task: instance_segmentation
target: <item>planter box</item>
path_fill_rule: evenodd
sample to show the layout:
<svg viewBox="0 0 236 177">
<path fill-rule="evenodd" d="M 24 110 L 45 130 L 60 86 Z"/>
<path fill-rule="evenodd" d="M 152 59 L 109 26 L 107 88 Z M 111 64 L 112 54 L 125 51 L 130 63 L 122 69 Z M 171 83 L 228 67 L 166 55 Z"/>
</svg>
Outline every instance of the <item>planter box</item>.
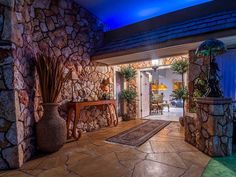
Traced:
<svg viewBox="0 0 236 177">
<path fill-rule="evenodd" d="M 200 150 L 205 153 L 211 156 L 224 156 L 232 154 L 232 148 L 233 126 L 233 108 L 231 99 L 223 98 L 198 98 L 196 102 L 197 104 L 197 116 L 194 118 L 185 117 L 185 140 L 195 146 Z"/>
</svg>

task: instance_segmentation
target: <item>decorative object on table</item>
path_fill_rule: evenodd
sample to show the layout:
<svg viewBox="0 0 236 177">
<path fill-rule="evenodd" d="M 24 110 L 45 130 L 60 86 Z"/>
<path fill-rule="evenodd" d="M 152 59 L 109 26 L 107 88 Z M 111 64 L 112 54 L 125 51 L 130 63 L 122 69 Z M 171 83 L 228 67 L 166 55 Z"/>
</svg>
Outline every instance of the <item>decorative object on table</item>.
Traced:
<svg viewBox="0 0 236 177">
<path fill-rule="evenodd" d="M 223 97 L 223 95 L 222 91 L 220 87 L 220 78 L 218 74 L 219 70 L 218 64 L 216 62 L 216 56 L 224 53 L 225 51 L 226 53 L 226 48 L 223 42 L 219 40 L 215 39 L 210 39 L 205 41 L 198 47 L 198 48 L 196 51 L 196 55 L 198 56 L 205 57 L 209 58 L 210 62 L 208 69 L 207 82 L 207 90 L 204 96 L 207 97 Z"/>
<path fill-rule="evenodd" d="M 123 89 L 120 94 L 119 97 L 121 98 L 123 107 L 124 107 L 122 115 L 122 119 L 126 121 L 133 119 L 134 119 L 135 115 L 133 115 L 133 105 L 135 104 L 135 100 L 137 96 L 137 94 L 136 90 L 134 90 L 130 84 L 131 83 L 133 79 L 135 79 L 137 72 L 134 68 L 129 65 L 129 66 L 123 68 L 122 67 L 120 72 L 124 79 L 125 79 L 126 83 L 126 89 Z"/>
<path fill-rule="evenodd" d="M 107 139 L 105 140 L 110 142 L 117 143 L 132 146 L 138 147 L 144 143 L 150 138 L 165 127 L 170 123 L 170 121 L 158 120 L 149 120 L 145 122 L 127 130 L 120 133 L 114 136 Z"/>
<path fill-rule="evenodd" d="M 41 55 L 36 57 L 36 67 L 39 78 L 39 82 L 41 94 L 43 102 L 44 113 L 42 117 L 36 125 L 37 140 L 37 144 L 39 149 L 44 152 L 50 152 L 48 153 L 54 152 L 58 150 L 62 147 L 66 140 L 66 123 L 64 119 L 59 116 L 58 109 L 59 104 L 57 102 L 58 97 L 61 91 L 63 84 L 71 77 L 71 72 L 65 73 L 65 62 L 63 62 L 58 58 L 53 58 Z"/>
<path fill-rule="evenodd" d="M 188 68 L 188 61 L 184 60 L 175 60 L 171 66 L 171 69 L 176 73 L 181 75 L 182 83 L 182 87 L 172 91 L 174 92 L 171 95 L 171 96 L 173 99 L 174 100 L 179 100 L 179 99 L 183 100 L 183 116 L 179 118 L 179 121 L 182 126 L 184 125 L 183 117 L 185 116 L 185 101 L 188 97 L 188 90 L 185 86 L 184 79 L 184 74 L 187 72 Z"/>
<path fill-rule="evenodd" d="M 110 78 L 106 78 L 108 79 L 103 79 L 100 85 L 101 91 L 102 89 L 102 94 L 100 99 L 105 100 L 109 100 L 110 98 L 110 85 L 111 83 Z"/>
</svg>

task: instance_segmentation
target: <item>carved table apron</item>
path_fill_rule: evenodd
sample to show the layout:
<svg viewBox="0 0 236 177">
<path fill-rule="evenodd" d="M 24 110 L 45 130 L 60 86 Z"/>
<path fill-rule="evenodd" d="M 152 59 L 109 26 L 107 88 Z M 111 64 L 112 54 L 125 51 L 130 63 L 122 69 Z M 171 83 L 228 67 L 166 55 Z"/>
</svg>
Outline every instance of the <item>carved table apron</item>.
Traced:
<svg viewBox="0 0 236 177">
<path fill-rule="evenodd" d="M 72 131 L 72 136 L 74 139 L 78 140 L 81 136 L 81 132 L 79 131 L 78 130 L 78 135 L 76 135 L 77 128 L 77 124 L 78 124 L 80 118 L 80 114 L 81 110 L 87 106 L 99 106 L 106 105 L 108 106 L 108 110 L 110 114 L 110 118 L 107 121 L 109 127 L 113 122 L 114 127 L 115 126 L 117 126 L 118 122 L 118 117 L 116 107 L 116 100 L 101 100 L 97 101 L 79 102 L 70 102 L 68 105 L 68 109 L 67 126 L 67 139 L 70 139 L 71 137 L 70 135 L 69 137 L 69 130 L 70 124 L 72 120 L 72 118 L 71 116 L 74 109 L 75 113 L 75 116 Z M 113 120 L 112 116 L 111 106 L 113 107 L 115 115 Z"/>
</svg>

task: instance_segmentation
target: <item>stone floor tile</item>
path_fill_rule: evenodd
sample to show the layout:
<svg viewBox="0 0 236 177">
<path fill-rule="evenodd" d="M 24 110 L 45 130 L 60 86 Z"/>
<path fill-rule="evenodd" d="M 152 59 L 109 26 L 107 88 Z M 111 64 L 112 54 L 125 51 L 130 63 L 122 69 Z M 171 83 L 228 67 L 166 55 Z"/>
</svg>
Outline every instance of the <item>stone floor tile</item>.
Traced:
<svg viewBox="0 0 236 177">
<path fill-rule="evenodd" d="M 184 162 L 181 158 L 177 153 L 160 153 L 156 154 L 149 154 L 147 157 L 147 159 L 155 161 L 168 165 L 175 167 L 186 169 L 187 168 Z"/>
<path fill-rule="evenodd" d="M 72 167 L 68 169 L 84 177 L 119 177 L 129 172 L 130 171 L 121 164 L 119 162 L 114 152 L 109 154 L 107 154 L 98 158 L 90 158 L 84 159 L 84 160 L 79 162 L 75 165 Z"/>
<path fill-rule="evenodd" d="M 134 160 L 145 159 L 145 158 L 147 154 L 142 152 L 135 149 L 127 149 L 126 151 L 120 152 L 116 152 L 117 157 L 120 161 L 129 160 Z"/>
<path fill-rule="evenodd" d="M 179 153 L 180 157 L 186 161 L 186 163 L 191 164 L 200 165 L 198 166 L 204 167 L 206 166 L 211 158 L 208 156 L 199 151 L 195 151 L 197 152 L 183 152 Z"/>
<path fill-rule="evenodd" d="M 175 150 L 179 152 L 187 152 L 190 151 L 188 152 L 196 151 L 194 152 L 198 151 L 195 147 L 184 141 L 173 141 L 175 142 L 170 142 L 170 143 Z"/>
<path fill-rule="evenodd" d="M 1 174 L 0 175 L 2 177 L 33 177 L 33 176 L 17 170 L 15 171 L 11 171 Z"/>
<path fill-rule="evenodd" d="M 153 152 L 158 153 L 172 152 L 176 152 L 176 151 L 169 142 L 162 142 L 154 141 L 150 141 L 153 151 Z"/>
<path fill-rule="evenodd" d="M 201 177 L 204 170 L 204 168 L 200 166 L 196 165 L 191 165 L 190 168 L 180 177 Z"/>
<path fill-rule="evenodd" d="M 65 167 L 61 166 L 62 167 L 52 168 L 51 168 L 40 173 L 37 177 L 62 177 L 66 176 L 69 172 L 67 171 Z"/>
<path fill-rule="evenodd" d="M 170 166 L 162 164 L 157 162 L 146 160 L 139 163 L 135 166 L 135 168 L 133 173 L 133 177 L 169 177 L 178 177 L 184 173 L 184 169 L 177 168 Z"/>
<path fill-rule="evenodd" d="M 149 141 L 148 141 L 142 145 L 136 149 L 138 149 L 138 150 L 143 152 L 146 153 L 153 153 L 153 151 L 151 145 Z"/>
</svg>

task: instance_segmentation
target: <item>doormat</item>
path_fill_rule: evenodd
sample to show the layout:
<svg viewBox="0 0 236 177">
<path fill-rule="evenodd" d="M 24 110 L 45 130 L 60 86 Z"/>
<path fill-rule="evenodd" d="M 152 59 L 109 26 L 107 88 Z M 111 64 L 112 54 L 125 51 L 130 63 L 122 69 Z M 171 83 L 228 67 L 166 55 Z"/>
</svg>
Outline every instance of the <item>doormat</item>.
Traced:
<svg viewBox="0 0 236 177">
<path fill-rule="evenodd" d="M 154 135 L 164 128 L 165 127 L 170 123 L 170 121 L 158 120 L 149 120 L 139 125 L 122 132 L 118 134 L 107 139 L 106 140 L 106 141 L 116 143 L 132 146 L 138 147 L 144 143 Z"/>
</svg>

